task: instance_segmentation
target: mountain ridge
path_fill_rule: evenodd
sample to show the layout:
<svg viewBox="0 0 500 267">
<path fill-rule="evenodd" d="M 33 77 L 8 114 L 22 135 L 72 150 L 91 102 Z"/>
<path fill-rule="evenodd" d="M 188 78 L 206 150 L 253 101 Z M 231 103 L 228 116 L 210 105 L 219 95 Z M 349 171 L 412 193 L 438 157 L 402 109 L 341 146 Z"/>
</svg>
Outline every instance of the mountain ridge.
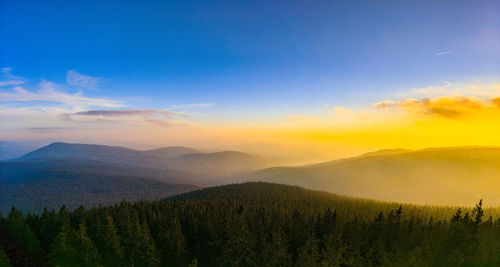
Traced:
<svg viewBox="0 0 500 267">
<path fill-rule="evenodd" d="M 55 142 L 30 152 L 16 159 L 9 161 L 48 161 L 64 159 L 85 160 L 93 160 L 116 165 L 122 165 L 165 170 L 180 171 L 214 176 L 225 175 L 229 173 L 260 169 L 269 166 L 267 159 L 259 156 L 239 151 L 223 151 L 206 153 L 199 150 L 188 147 L 177 146 L 165 147 L 149 150 L 139 150 L 118 146 L 112 146 L 89 144 Z"/>
<path fill-rule="evenodd" d="M 500 187 L 500 147 L 459 147 L 440 149 L 425 149 L 408 152 L 385 155 L 360 156 L 310 165 L 291 167 L 275 167 L 248 173 L 244 177 L 240 177 L 240 181 L 250 180 L 255 181 L 263 181 L 297 185 L 313 189 L 317 189 L 352 196 L 407 203 L 453 205 L 453 204 L 470 205 L 476 202 L 480 198 L 487 198 L 495 205 L 500 205 L 500 199 L 494 189 Z"/>
</svg>

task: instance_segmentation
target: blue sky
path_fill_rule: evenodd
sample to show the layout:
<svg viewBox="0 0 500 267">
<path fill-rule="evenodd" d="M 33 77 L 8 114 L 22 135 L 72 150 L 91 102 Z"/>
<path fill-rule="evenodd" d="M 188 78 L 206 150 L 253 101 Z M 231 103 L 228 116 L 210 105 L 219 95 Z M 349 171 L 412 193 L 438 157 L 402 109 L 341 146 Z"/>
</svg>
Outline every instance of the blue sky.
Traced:
<svg viewBox="0 0 500 267">
<path fill-rule="evenodd" d="M 376 102 L 399 97 L 397 93 L 430 86 L 441 86 L 448 83 L 490 83 L 499 81 L 500 65 L 500 5 L 495 1 L 39 1 L 5 0 L 0 3 L 1 66 L 11 76 L 22 78 L 24 89 L 30 92 L 38 91 L 41 81 L 54 83 L 57 90 L 88 97 L 120 102 L 122 106 L 85 106 L 84 109 L 168 109 L 173 106 L 203 103 L 201 111 L 191 112 L 199 120 L 241 122 L 284 118 L 296 114 L 314 114 L 322 107 L 341 106 L 359 110 Z M 13 99 L 0 103 L 7 107 L 50 105 L 46 103 Z M 70 84 L 67 73 L 79 74 L 80 80 Z M 10 92 L 16 85 L 0 87 L 1 92 Z M 50 100 L 55 107 L 68 104 Z M 35 101 L 47 101 L 42 96 Z"/>
</svg>

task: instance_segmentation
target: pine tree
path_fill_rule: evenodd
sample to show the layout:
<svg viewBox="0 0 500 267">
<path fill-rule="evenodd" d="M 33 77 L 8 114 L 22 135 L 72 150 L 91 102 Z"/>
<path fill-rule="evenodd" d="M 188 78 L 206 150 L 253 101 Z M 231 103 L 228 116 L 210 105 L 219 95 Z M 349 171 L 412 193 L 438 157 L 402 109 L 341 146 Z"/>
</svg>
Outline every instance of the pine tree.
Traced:
<svg viewBox="0 0 500 267">
<path fill-rule="evenodd" d="M 90 239 L 87 234 L 87 229 L 84 224 L 80 224 L 78 229 L 75 234 L 74 245 L 78 257 L 82 266 L 100 266 L 100 258 L 97 250 L 93 243 Z"/>
<path fill-rule="evenodd" d="M 383 239 L 378 239 L 368 251 L 366 257 L 367 265 L 370 266 L 384 266 L 386 253 L 384 249 L 384 244 L 382 240 Z"/>
<path fill-rule="evenodd" d="M 123 260 L 124 254 L 120 239 L 115 225 L 113 220 L 111 216 L 107 215 L 105 220 L 105 224 L 101 227 L 103 228 L 98 232 L 102 239 L 102 246 L 100 250 L 100 254 L 102 258 L 103 264 L 106 266 L 119 266 L 123 264 Z"/>
<path fill-rule="evenodd" d="M 463 217 L 462 216 L 462 210 L 463 209 L 459 208 L 458 209 L 454 215 L 453 216 L 451 220 L 452 223 L 456 224 L 462 221 Z"/>
<path fill-rule="evenodd" d="M 472 211 L 473 222 L 476 226 L 480 224 L 484 215 L 484 211 L 482 207 L 483 200 L 481 199 L 478 204 L 476 204 Z"/>
<path fill-rule="evenodd" d="M 56 237 L 61 231 L 63 223 L 60 216 L 52 210 L 50 211 L 45 208 L 40 218 L 40 229 L 39 238 L 44 254 L 48 254 L 50 251 L 50 245 L 52 244 Z"/>
<path fill-rule="evenodd" d="M 158 235 L 159 241 L 159 248 L 161 250 L 163 257 L 163 262 L 168 265 L 182 265 L 182 263 L 185 263 L 186 251 L 186 243 L 185 238 L 182 232 L 182 227 L 177 217 L 176 216 L 171 224 L 162 226 L 162 227 Z"/>
<path fill-rule="evenodd" d="M 232 222 L 228 226 L 228 241 L 224 244 L 223 249 L 224 262 L 229 265 L 233 266 L 250 265 L 255 265 L 253 261 L 254 261 L 255 257 L 253 253 L 254 246 L 253 237 L 250 233 L 248 226 L 242 219 L 238 217 L 238 218 L 232 220 Z"/>
<path fill-rule="evenodd" d="M 344 257 L 346 250 L 345 244 L 341 237 L 340 233 L 331 233 L 324 242 L 324 248 L 322 252 L 322 260 L 321 262 L 323 266 L 341 266 L 344 262 Z"/>
<path fill-rule="evenodd" d="M 291 260 L 290 256 L 287 251 L 286 239 L 281 230 L 275 228 L 271 229 L 270 238 L 258 243 L 261 245 L 260 256 L 257 260 L 258 260 L 257 265 L 262 266 L 291 266 Z"/>
<path fill-rule="evenodd" d="M 150 233 L 149 226 L 145 223 L 140 224 L 137 217 L 132 221 L 131 230 L 132 230 L 130 238 L 129 245 L 131 249 L 129 257 L 131 261 L 131 265 L 138 266 L 159 266 L 160 262 L 157 254 L 156 247 L 155 243 Z"/>
<path fill-rule="evenodd" d="M 195 257 L 188 266 L 189 267 L 198 267 L 198 261 Z"/>
<path fill-rule="evenodd" d="M 11 243 L 18 248 L 22 248 L 25 256 L 25 260 L 32 261 L 34 262 L 30 264 L 40 264 L 42 258 L 41 253 L 41 249 L 39 241 L 27 223 L 26 220 L 21 212 L 13 207 L 9 213 L 6 220 L 6 226 L 8 234 L 8 237 Z M 23 264 L 28 264 L 27 262 Z"/>
<path fill-rule="evenodd" d="M 77 254 L 76 249 L 72 246 L 76 238 L 69 224 L 63 224 L 61 232 L 57 236 L 53 242 L 51 246 L 51 251 L 49 255 L 50 266 L 80 266 L 80 260 Z"/>
<path fill-rule="evenodd" d="M 304 246 L 300 249 L 297 261 L 297 266 L 316 266 L 319 264 L 320 256 L 318 249 L 318 240 L 314 234 L 311 234 L 307 240 Z"/>
<path fill-rule="evenodd" d="M 4 251 L 0 248 L 0 267 L 10 267 L 12 266 L 8 257 Z"/>
</svg>

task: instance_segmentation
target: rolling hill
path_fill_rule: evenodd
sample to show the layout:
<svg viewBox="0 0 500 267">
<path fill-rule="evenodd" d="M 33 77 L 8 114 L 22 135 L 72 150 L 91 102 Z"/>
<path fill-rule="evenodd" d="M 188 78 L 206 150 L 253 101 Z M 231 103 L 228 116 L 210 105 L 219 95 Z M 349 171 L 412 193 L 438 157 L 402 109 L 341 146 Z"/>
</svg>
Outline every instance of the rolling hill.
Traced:
<svg viewBox="0 0 500 267">
<path fill-rule="evenodd" d="M 122 147 L 88 144 L 73 144 L 57 142 L 28 153 L 17 159 L 16 161 L 47 161 L 64 159 L 92 161 L 105 163 L 143 167 L 163 168 L 164 164 L 165 158 L 161 157 L 150 151 L 146 152 Z M 160 150 L 165 152 L 165 149 Z"/>
<path fill-rule="evenodd" d="M 14 160 L 0 162 L 0 189 L 5 190 L 9 188 L 10 194 L 21 200 L 22 190 L 30 191 L 41 183 L 65 181 L 65 185 L 60 188 L 61 192 L 71 191 L 68 186 L 73 183 L 79 185 L 84 173 L 89 177 L 104 177 L 117 184 L 122 176 L 126 185 L 134 177 L 146 183 L 165 183 L 169 186 L 183 185 L 206 186 L 246 181 L 263 181 L 295 185 L 344 195 L 396 202 L 441 205 L 472 205 L 482 198 L 490 205 L 500 205 L 500 196 L 496 193 L 500 185 L 500 147 L 462 147 L 436 148 L 413 151 L 401 149 L 375 151 L 355 157 L 296 167 L 277 167 L 262 169 L 269 166 L 272 162 L 265 158 L 236 151 L 205 153 L 187 147 L 169 147 L 145 151 L 135 150 L 126 148 L 96 145 L 54 143 Z M 129 194 L 141 193 L 137 195 L 145 196 L 147 190 L 140 187 L 136 190 L 132 190 Z M 113 187 L 112 182 L 105 182 L 109 188 Z M 174 194 L 176 190 L 171 189 L 167 195 Z M 154 198 L 160 195 L 153 192 Z M 110 194 L 110 199 L 116 198 Z"/>
<path fill-rule="evenodd" d="M 236 151 L 221 151 L 223 152 L 207 153 L 193 153 L 171 158 L 167 164 L 168 168 L 174 170 L 181 170 L 185 171 L 192 170 L 200 170 L 205 173 L 209 173 L 215 176 L 219 176 L 237 172 L 260 169 L 265 167 L 269 167 L 269 163 L 264 158 L 254 155 Z"/>
<path fill-rule="evenodd" d="M 136 150 L 122 147 L 88 144 L 73 144 L 57 142 L 28 153 L 21 157 L 12 161 L 37 162 L 44 162 L 58 160 L 91 161 L 114 165 L 155 169 L 181 171 L 193 174 L 200 174 L 209 175 L 213 177 L 237 172 L 260 169 L 266 167 L 270 167 L 270 161 L 265 158 L 236 151 L 226 151 L 211 153 L 204 153 L 192 148 L 182 147 L 168 147 L 144 151 Z"/>
<path fill-rule="evenodd" d="M 260 157 L 234 151 L 227 151 L 215 153 L 203 153 L 195 149 L 184 147 L 168 147 L 152 150 L 143 151 L 120 147 L 97 145 L 61 143 L 57 142 L 28 153 L 17 159 L 0 162 L 0 212 L 5 213 L 13 205 L 24 211 L 37 212 L 45 206 L 49 208 L 56 208 L 65 203 L 70 209 L 81 205 L 87 207 L 116 204 L 123 200 L 133 201 L 142 199 L 147 200 L 161 198 L 214 184 L 217 176 L 245 170 L 254 170 L 266 165 Z"/>
<path fill-rule="evenodd" d="M 92 209 L 45 211 L 40 215 L 25 216 L 14 209 L 7 217 L 0 217 L 0 250 L 14 266 L 78 266 L 85 258 L 88 266 L 236 266 L 499 266 L 498 252 L 500 227 L 497 209 L 483 209 L 481 203 L 473 208 L 437 207 L 392 203 L 347 197 L 293 186 L 258 182 L 207 188 L 156 201 L 142 201 Z"/>
<path fill-rule="evenodd" d="M 124 200 L 128 201 L 149 200 L 158 199 L 199 188 L 193 185 L 181 184 L 171 184 L 143 177 L 124 174 L 118 175 L 98 173 L 90 169 L 66 170 L 37 169 L 22 169 L 22 180 L 0 180 L 0 213 L 5 214 L 14 206 L 25 212 L 40 212 L 45 207 L 52 209 L 57 209 L 64 205 L 71 209 L 81 206 L 88 208 L 101 205 L 110 205 L 117 204 Z"/>
<path fill-rule="evenodd" d="M 443 205 L 471 205 L 483 197 L 491 205 L 500 205 L 500 196 L 497 191 L 500 186 L 500 148 L 494 147 L 451 147 L 449 148 L 437 148 L 414 151 L 401 150 L 367 154 L 357 157 L 298 167 L 276 167 L 258 171 L 247 174 L 238 180 L 249 180 L 264 181 L 297 185 L 346 195 L 398 202 Z"/>
<path fill-rule="evenodd" d="M 171 158 L 181 156 L 186 154 L 201 153 L 203 153 L 200 151 L 192 148 L 179 146 L 173 146 L 169 147 L 165 147 L 151 150 L 143 151 L 144 153 L 149 155 L 156 156 L 164 158 Z"/>
</svg>

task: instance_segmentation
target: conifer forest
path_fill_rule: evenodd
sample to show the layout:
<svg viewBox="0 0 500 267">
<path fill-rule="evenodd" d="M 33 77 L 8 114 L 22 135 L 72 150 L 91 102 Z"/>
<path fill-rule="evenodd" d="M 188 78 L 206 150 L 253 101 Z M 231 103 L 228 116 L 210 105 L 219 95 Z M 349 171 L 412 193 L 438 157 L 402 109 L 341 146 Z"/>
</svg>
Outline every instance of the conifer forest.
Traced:
<svg viewBox="0 0 500 267">
<path fill-rule="evenodd" d="M 45 210 L 40 215 L 24 214 L 14 208 L 6 216 L 0 219 L 0 266 L 498 266 L 500 262 L 500 220 L 496 219 L 495 210 L 484 209 L 481 200 L 471 209 L 406 205 L 343 197 L 327 193 L 303 189 L 298 187 L 255 182 L 216 187 L 200 190 L 159 201 L 145 201 L 88 209 L 80 208 L 70 211 L 63 207 L 57 211 Z"/>
</svg>

